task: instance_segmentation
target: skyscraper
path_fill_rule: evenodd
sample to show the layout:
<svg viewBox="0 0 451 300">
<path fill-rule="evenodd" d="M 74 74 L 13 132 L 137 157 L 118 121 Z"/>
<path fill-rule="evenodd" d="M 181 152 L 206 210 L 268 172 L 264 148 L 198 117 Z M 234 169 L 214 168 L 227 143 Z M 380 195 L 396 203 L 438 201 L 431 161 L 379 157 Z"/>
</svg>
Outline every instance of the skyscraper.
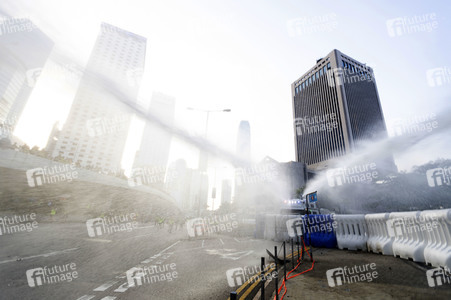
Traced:
<svg viewBox="0 0 451 300">
<path fill-rule="evenodd" d="M 329 161 L 354 151 L 359 142 L 387 136 L 387 132 L 373 72 L 371 68 L 344 54 L 337 50 L 334 50 L 327 55 L 317 61 L 315 66 L 298 79 L 292 84 L 293 106 L 296 155 L 297 161 L 306 163 L 310 169 L 319 170 L 326 168 Z"/>
<path fill-rule="evenodd" d="M 240 157 L 245 160 L 250 161 L 251 157 L 251 146 L 250 125 L 248 121 L 242 121 L 240 122 L 238 132 L 236 150 L 236 154 Z"/>
<path fill-rule="evenodd" d="M 172 137 L 172 133 L 158 126 L 157 124 L 147 121 L 143 133 L 140 147 L 136 156 L 134 164 L 135 167 L 159 167 L 166 169 Z M 160 119 L 170 126 L 173 123 L 175 110 L 175 98 L 159 93 L 153 93 L 149 109 L 148 110 L 151 115 Z"/>
<path fill-rule="evenodd" d="M 123 101 L 136 102 L 141 78 L 144 68 L 146 48 L 146 38 L 108 24 L 103 23 L 83 76 L 66 122 L 62 130 L 58 135 L 57 141 L 52 155 L 71 159 L 82 166 L 88 166 L 114 171 L 121 169 L 121 162 L 132 114 Z"/>
<path fill-rule="evenodd" d="M 0 68 L 1 72 L 0 77 L 0 124 L 6 124 L 12 132 L 21 115 L 35 84 L 36 80 L 45 64 L 53 48 L 54 44 L 52 40 L 35 26 L 30 20 L 22 18 L 10 18 L 5 20 L 0 25 Z"/>
</svg>

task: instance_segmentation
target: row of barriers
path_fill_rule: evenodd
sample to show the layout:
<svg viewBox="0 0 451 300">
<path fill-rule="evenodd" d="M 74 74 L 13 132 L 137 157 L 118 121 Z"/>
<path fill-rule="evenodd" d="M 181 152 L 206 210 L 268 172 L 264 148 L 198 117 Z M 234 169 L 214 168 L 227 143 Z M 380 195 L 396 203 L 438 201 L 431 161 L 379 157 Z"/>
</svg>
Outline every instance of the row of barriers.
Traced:
<svg viewBox="0 0 451 300">
<path fill-rule="evenodd" d="M 310 215 L 308 219 L 304 216 L 298 216 L 294 219 L 290 219 L 286 221 L 288 233 L 291 237 L 300 234 L 304 235 L 306 243 L 318 247 L 368 251 L 385 255 L 393 255 L 401 258 L 429 264 L 435 267 L 441 267 L 451 271 L 451 209 L 370 214 L 348 215 Z"/>
</svg>

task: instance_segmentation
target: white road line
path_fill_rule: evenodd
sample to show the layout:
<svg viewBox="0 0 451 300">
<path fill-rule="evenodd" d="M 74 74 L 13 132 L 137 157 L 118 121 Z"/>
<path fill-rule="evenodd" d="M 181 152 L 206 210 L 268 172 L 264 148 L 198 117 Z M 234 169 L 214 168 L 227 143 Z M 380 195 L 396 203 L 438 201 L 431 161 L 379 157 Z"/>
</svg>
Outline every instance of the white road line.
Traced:
<svg viewBox="0 0 451 300">
<path fill-rule="evenodd" d="M 155 227 L 155 225 L 151 225 L 149 226 L 137 227 L 134 229 L 139 229 L 150 228 Z"/>
<path fill-rule="evenodd" d="M 201 246 L 203 249 L 204 245 L 205 240 L 202 240 L 202 246 Z"/>
<path fill-rule="evenodd" d="M 224 244 L 224 243 L 222 239 L 219 239 L 222 244 L 223 246 Z"/>
<path fill-rule="evenodd" d="M 236 238 L 233 239 L 237 242 L 241 242 Z"/>
<path fill-rule="evenodd" d="M 112 296 L 111 296 L 107 296 L 101 299 L 102 300 L 113 300 L 117 298 Z"/>
<path fill-rule="evenodd" d="M 89 239 L 87 238 L 83 239 L 87 241 L 98 242 L 109 243 L 113 241 L 111 240 L 105 239 L 89 238 Z"/>
<path fill-rule="evenodd" d="M 96 296 L 94 295 L 85 295 L 81 297 L 76 300 L 89 300 L 94 298 Z"/>
<path fill-rule="evenodd" d="M 123 284 L 115 290 L 113 291 L 116 292 L 122 292 L 120 293 L 127 291 L 129 287 L 128 282 L 126 282 Z"/>
<path fill-rule="evenodd" d="M 16 260 L 19 258 L 20 258 L 22 260 L 30 259 L 40 257 L 47 257 L 60 254 L 66 253 L 72 251 L 80 249 L 78 248 L 72 248 L 63 250 L 59 251 L 56 251 L 44 254 L 30 256 L 26 257 L 18 257 L 18 258 L 9 260 L 1 261 L 0 260 L 0 264 L 1 264 L 18 261 Z"/>
<path fill-rule="evenodd" d="M 156 255 L 160 255 L 167 250 L 171 248 L 177 244 L 181 242 L 180 240 L 176 242 L 170 246 L 163 250 L 159 253 Z"/>
<path fill-rule="evenodd" d="M 118 282 L 119 281 L 112 280 L 110 281 L 109 281 L 104 284 L 103 284 L 92 291 L 104 291 L 106 290 Z"/>
</svg>

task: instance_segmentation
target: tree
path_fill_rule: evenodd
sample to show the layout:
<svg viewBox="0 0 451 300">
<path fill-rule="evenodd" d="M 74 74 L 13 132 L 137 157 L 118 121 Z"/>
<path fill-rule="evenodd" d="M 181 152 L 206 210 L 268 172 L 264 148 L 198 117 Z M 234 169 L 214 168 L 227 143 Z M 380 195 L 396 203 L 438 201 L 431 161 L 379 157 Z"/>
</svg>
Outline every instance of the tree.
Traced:
<svg viewBox="0 0 451 300">
<path fill-rule="evenodd" d="M 296 190 L 296 198 L 300 199 L 302 196 L 305 189 L 305 185 L 301 187 Z"/>
</svg>

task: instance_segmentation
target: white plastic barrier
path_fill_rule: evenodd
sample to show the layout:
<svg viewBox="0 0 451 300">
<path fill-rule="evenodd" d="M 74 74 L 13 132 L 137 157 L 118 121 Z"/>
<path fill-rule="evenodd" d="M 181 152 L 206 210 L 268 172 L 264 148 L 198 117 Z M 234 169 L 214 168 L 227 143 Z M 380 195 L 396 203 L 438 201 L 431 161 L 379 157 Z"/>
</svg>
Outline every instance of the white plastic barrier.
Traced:
<svg viewBox="0 0 451 300">
<path fill-rule="evenodd" d="M 420 211 L 415 211 L 413 212 L 401 212 L 391 213 L 387 222 L 387 227 L 389 235 L 394 237 L 393 246 L 393 255 L 406 259 L 410 258 L 417 262 L 424 262 L 424 249 L 426 245 L 426 239 L 420 223 Z"/>
<path fill-rule="evenodd" d="M 389 218 L 389 213 L 380 213 L 378 214 L 369 214 L 365 215 L 365 220 L 367 225 L 368 231 L 368 235 L 367 246 L 369 251 L 376 253 L 381 253 L 385 255 L 393 255 L 393 250 L 392 245 L 394 238 L 389 235 L 387 227 L 387 221 Z"/>
<path fill-rule="evenodd" d="M 368 231 L 365 219 L 365 215 L 361 214 L 362 215 L 334 215 L 334 219 L 336 223 L 336 232 L 337 244 L 339 249 L 359 250 L 367 250 Z"/>
<path fill-rule="evenodd" d="M 425 262 L 437 267 L 441 266 L 448 270 L 451 270 L 451 209 L 445 209 L 443 210 L 433 210 L 421 212 L 421 224 L 423 224 L 424 234 L 427 240 L 424 250 L 424 254 Z"/>
</svg>

